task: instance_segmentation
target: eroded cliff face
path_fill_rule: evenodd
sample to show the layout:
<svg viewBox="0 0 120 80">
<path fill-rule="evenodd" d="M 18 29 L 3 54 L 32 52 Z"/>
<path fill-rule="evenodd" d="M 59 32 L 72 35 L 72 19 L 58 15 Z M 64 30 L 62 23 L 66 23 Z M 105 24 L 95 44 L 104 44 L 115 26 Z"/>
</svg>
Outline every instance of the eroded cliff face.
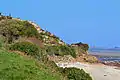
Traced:
<svg viewBox="0 0 120 80">
<path fill-rule="evenodd" d="M 53 34 L 49 32 L 42 29 L 39 25 L 32 21 L 27 20 L 23 20 L 19 18 L 14 18 L 10 16 L 8 16 L 0 15 L 0 21 L 11 20 L 18 21 L 22 21 L 20 22 L 25 21 L 27 22 L 33 26 L 34 26 L 34 29 L 35 27 L 39 34 L 39 39 L 41 39 L 41 40 L 44 44 L 45 45 L 65 45 L 65 41 L 64 43 L 60 38 Z"/>
<path fill-rule="evenodd" d="M 79 43 L 74 43 L 70 45 L 76 50 L 77 57 L 78 56 L 82 56 L 82 54 L 88 54 L 88 52 L 87 52 L 89 48 L 89 45 L 81 42 Z"/>
<path fill-rule="evenodd" d="M 79 62 L 83 62 L 94 63 L 98 63 L 99 62 L 97 58 L 96 57 L 91 55 L 88 53 L 89 45 L 81 42 L 79 43 L 74 43 L 70 45 L 75 49 L 77 56 L 75 60 Z"/>
<path fill-rule="evenodd" d="M 89 45 L 81 42 L 79 43 L 74 43 L 70 45 L 69 46 L 73 47 L 75 51 L 77 56 L 75 57 L 77 58 L 72 58 L 72 56 L 68 55 L 70 56 L 59 57 L 61 56 L 48 56 L 50 60 L 57 62 L 76 62 L 77 61 L 82 62 L 95 63 L 99 62 L 97 58 L 95 56 L 89 55 L 88 51 L 89 47 Z M 40 28 L 41 27 L 36 24 L 36 23 L 29 21 L 29 24 L 30 22 L 33 26 L 34 24 L 34 26 L 38 31 L 41 35 L 43 39 L 43 43 L 44 41 L 45 45 L 49 45 L 48 44 L 53 46 L 54 45 L 66 45 L 66 43 L 61 40 L 60 39 L 60 38 L 51 33 Z"/>
<path fill-rule="evenodd" d="M 42 46 L 40 47 L 46 46 L 44 47 L 49 46 L 53 47 L 51 51 L 55 53 L 56 54 L 62 54 L 62 55 L 66 54 L 64 55 L 68 54 L 66 55 L 70 55 L 70 53 L 72 54 L 71 56 L 57 57 L 59 59 L 58 62 L 59 60 L 66 61 L 76 61 L 74 60 L 89 62 L 97 62 L 97 61 L 96 57 L 89 55 L 88 52 L 89 47 L 88 44 L 86 44 L 79 42 L 81 43 L 76 43 L 69 45 L 68 45 L 58 37 L 55 35 L 49 32 L 42 29 L 39 25 L 34 22 L 26 20 L 23 20 L 19 18 L 14 18 L 10 16 L 6 16 L 0 15 L 0 22 L 4 25 L 2 22 L 5 22 L 5 25 L 7 25 L 6 23 L 8 20 L 10 26 L 11 24 L 16 26 L 15 28 L 17 29 L 15 30 L 16 29 L 11 30 L 15 32 L 15 38 L 17 33 L 18 36 L 21 35 L 21 34 L 22 33 L 18 34 L 16 30 L 18 30 L 19 32 L 19 28 L 20 28 L 22 24 L 23 29 L 26 25 L 29 29 L 30 26 L 32 29 L 28 31 L 30 32 L 27 33 L 31 32 L 31 30 L 37 30 L 35 33 L 38 35 L 36 36 L 35 34 L 33 37 L 29 37 L 29 36 L 26 38 L 24 38 L 24 40 L 29 41 L 33 43 Z M 74 59 L 71 58 L 72 55 L 77 55 L 76 56 L 76 59 L 74 56 Z M 55 55 L 51 57 L 55 57 L 55 61 L 56 59 L 56 55 Z M 64 51 L 60 51 L 62 50 L 66 50 L 64 53 Z M 36 28 L 34 29 L 33 28 L 33 27 Z M 10 22 L 12 21 L 13 23 Z M 64 54 L 66 53 L 65 52 L 66 52 L 68 53 Z M 23 32 L 24 34 L 24 31 Z M 39 33 L 36 33 L 37 32 Z M 68 50 L 70 51 L 67 51 Z M 58 56 L 60 55 L 57 55 Z M 68 59 L 70 60 L 67 60 Z"/>
<path fill-rule="evenodd" d="M 40 35 L 42 40 L 45 44 L 45 45 L 49 45 L 47 44 L 52 45 L 65 45 L 65 41 L 64 43 L 60 38 L 53 34 L 49 32 L 44 30 L 41 28 L 40 27 L 40 26 L 35 23 L 31 21 L 27 21 L 34 26 L 37 30 Z"/>
</svg>

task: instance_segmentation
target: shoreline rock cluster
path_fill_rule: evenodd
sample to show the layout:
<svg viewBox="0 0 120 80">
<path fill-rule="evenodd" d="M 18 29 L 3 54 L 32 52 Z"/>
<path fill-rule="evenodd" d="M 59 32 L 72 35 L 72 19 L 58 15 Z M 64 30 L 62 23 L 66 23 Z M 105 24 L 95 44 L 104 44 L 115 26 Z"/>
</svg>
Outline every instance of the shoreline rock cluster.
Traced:
<svg viewBox="0 0 120 80">
<path fill-rule="evenodd" d="M 101 63 L 105 64 L 103 65 L 113 66 L 120 67 L 120 62 L 110 61 L 105 61 Z"/>
</svg>

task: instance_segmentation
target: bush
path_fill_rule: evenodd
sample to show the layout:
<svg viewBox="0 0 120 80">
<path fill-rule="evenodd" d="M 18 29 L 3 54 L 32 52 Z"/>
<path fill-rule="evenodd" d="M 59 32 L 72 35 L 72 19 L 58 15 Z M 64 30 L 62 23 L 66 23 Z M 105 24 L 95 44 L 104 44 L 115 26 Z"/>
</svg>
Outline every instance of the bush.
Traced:
<svg viewBox="0 0 120 80">
<path fill-rule="evenodd" d="M 5 38 L 4 37 L 0 35 L 0 48 L 3 47 L 5 42 Z"/>
<path fill-rule="evenodd" d="M 81 48 L 86 51 L 88 51 L 89 47 L 88 44 L 82 44 Z"/>
<path fill-rule="evenodd" d="M 59 47 L 57 46 L 46 46 L 46 53 L 49 55 L 59 55 Z"/>
<path fill-rule="evenodd" d="M 12 19 L 12 17 L 11 16 L 7 16 L 6 15 L 7 19 Z"/>
<path fill-rule="evenodd" d="M 72 67 L 74 68 L 63 68 L 65 69 L 62 68 L 60 69 L 62 74 L 65 74 L 63 75 L 68 76 L 66 77 L 70 80 L 92 80 L 92 79 L 88 73 L 86 73 L 83 69 L 79 69 Z"/>
<path fill-rule="evenodd" d="M 59 56 L 70 55 L 74 57 L 76 57 L 76 55 L 75 51 L 72 47 L 64 45 L 59 45 L 61 46 L 46 46 L 46 51 L 48 55 L 55 55 Z"/>
<path fill-rule="evenodd" d="M 0 21 L 4 19 L 6 19 L 6 17 L 5 16 L 1 16 L 0 19 Z"/>
<path fill-rule="evenodd" d="M 6 40 L 10 43 L 16 39 L 18 39 L 20 37 L 38 37 L 38 33 L 35 27 L 27 21 L 22 21 L 10 19 L 7 19 L 0 22 L 0 35 L 2 35 L 8 39 Z"/>
<path fill-rule="evenodd" d="M 42 49 L 41 51 L 40 48 L 36 45 L 29 42 L 18 42 L 10 46 L 10 50 L 17 50 L 23 52 L 24 52 L 28 55 L 35 56 L 36 57 L 40 57 L 42 52 L 41 53 Z"/>
<path fill-rule="evenodd" d="M 54 61 L 49 61 L 49 60 L 45 63 L 47 67 L 51 68 L 52 73 L 53 72 L 55 72 L 59 71 L 59 68 Z"/>
<path fill-rule="evenodd" d="M 75 50 L 70 46 L 64 45 L 60 46 L 59 45 L 60 51 L 60 55 L 70 55 L 75 58 L 76 56 Z"/>
</svg>

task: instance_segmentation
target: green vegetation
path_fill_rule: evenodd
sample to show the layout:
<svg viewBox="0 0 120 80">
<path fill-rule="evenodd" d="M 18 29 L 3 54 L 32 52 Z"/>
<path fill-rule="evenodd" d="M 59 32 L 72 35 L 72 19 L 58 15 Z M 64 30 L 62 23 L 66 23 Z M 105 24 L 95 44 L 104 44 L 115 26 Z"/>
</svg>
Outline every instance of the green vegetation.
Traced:
<svg viewBox="0 0 120 80">
<path fill-rule="evenodd" d="M 89 74 L 85 73 L 86 72 L 82 69 L 78 69 L 73 67 L 74 68 L 67 68 L 61 69 L 61 73 L 65 75 L 65 77 L 66 75 L 68 79 L 71 80 L 92 80 L 92 79 Z"/>
<path fill-rule="evenodd" d="M 36 62 L 35 59 L 32 59 L 18 55 L 17 53 L 10 52 L 2 50 L 0 50 L 0 80 L 61 80 L 63 79 L 59 76 L 60 75 L 56 73 L 56 74 L 51 72 L 51 70 L 43 64 L 38 64 L 37 60 Z"/>
<path fill-rule="evenodd" d="M 89 47 L 88 44 L 82 44 L 81 47 L 83 50 L 88 51 Z"/>
<path fill-rule="evenodd" d="M 3 13 L 0 13 L 0 21 L 6 19 L 12 19 L 11 14 L 8 15 L 10 16 L 5 16 L 1 14 Z"/>
<path fill-rule="evenodd" d="M 5 40 L 3 36 L 0 36 L 0 48 L 3 47 L 4 43 Z"/>
<path fill-rule="evenodd" d="M 64 68 L 59 68 L 53 61 L 49 61 L 47 55 L 54 55 L 59 56 L 70 55 L 75 58 L 76 56 L 76 52 L 74 48 L 72 46 L 68 45 L 59 45 L 55 41 L 57 41 L 60 39 L 54 35 L 52 37 L 49 32 L 39 34 L 38 32 L 34 26 L 27 21 L 24 21 L 13 19 L 9 16 L 3 16 L 1 17 L 0 18 L 0 80 L 91 80 L 91 77 L 86 73 L 82 70 L 75 68 L 68 68 L 62 69 Z M 56 43 L 57 45 L 49 45 L 43 46 L 43 48 L 35 44 L 39 43 L 39 39 L 41 41 L 44 41 L 44 39 L 47 39 L 45 45 L 46 43 L 47 45 L 47 41 L 51 41 L 49 42 L 48 43 L 50 44 L 54 42 Z M 87 45 L 83 45 L 85 46 L 82 46 L 82 49 L 87 50 Z M 24 39 L 28 38 L 27 39 L 31 38 L 33 40 L 29 41 L 25 40 Z M 24 41 L 20 41 L 20 38 L 23 38 Z M 49 37 L 48 39 L 46 36 L 50 36 Z M 44 42 L 40 43 L 43 44 L 44 44 Z M 37 39 L 37 42 L 33 42 L 36 41 Z M 9 51 L 8 49 L 9 47 Z M 19 52 L 16 52 L 17 51 Z"/>
<path fill-rule="evenodd" d="M 6 19 L 2 21 L 0 21 L 0 35 L 1 35 L 7 38 L 7 41 L 10 43 L 14 41 L 12 40 L 18 39 L 20 37 L 38 37 L 38 33 L 36 29 L 35 29 L 33 25 L 26 21 L 22 21 L 10 19 Z"/>
<path fill-rule="evenodd" d="M 74 57 L 75 59 L 76 55 L 75 50 L 70 46 L 64 45 L 61 45 L 57 46 L 46 46 L 46 50 L 47 54 L 52 55 L 62 56 L 66 55 L 70 55 Z"/>
<path fill-rule="evenodd" d="M 39 57 L 37 56 L 41 57 L 41 52 L 42 54 L 41 50 L 42 51 L 38 46 L 32 43 L 28 42 L 18 42 L 16 43 L 12 45 L 11 45 L 9 49 L 11 50 L 15 50 L 23 52 L 28 55 L 34 56 L 37 57 Z"/>
</svg>

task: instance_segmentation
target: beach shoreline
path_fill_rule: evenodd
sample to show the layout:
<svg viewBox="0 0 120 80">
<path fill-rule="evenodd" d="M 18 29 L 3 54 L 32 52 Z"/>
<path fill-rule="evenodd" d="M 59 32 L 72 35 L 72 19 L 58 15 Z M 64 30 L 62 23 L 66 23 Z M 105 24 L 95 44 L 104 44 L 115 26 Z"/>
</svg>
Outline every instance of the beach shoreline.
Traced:
<svg viewBox="0 0 120 80">
<path fill-rule="evenodd" d="M 81 62 L 73 62 L 71 63 L 55 63 L 60 67 L 64 67 L 62 68 L 69 67 L 75 67 L 80 69 L 84 69 L 86 72 L 90 74 L 93 79 L 94 80 L 120 80 L 120 69 L 117 69 L 120 67 L 112 66 L 105 65 L 101 63 L 97 63 L 93 64 Z"/>
<path fill-rule="evenodd" d="M 114 54 L 108 53 L 102 53 L 96 52 L 98 53 L 91 52 L 93 53 L 89 53 L 89 55 L 95 56 L 99 61 L 99 63 L 109 66 L 113 66 L 118 67 L 120 68 L 120 53 L 112 53 Z"/>
</svg>

